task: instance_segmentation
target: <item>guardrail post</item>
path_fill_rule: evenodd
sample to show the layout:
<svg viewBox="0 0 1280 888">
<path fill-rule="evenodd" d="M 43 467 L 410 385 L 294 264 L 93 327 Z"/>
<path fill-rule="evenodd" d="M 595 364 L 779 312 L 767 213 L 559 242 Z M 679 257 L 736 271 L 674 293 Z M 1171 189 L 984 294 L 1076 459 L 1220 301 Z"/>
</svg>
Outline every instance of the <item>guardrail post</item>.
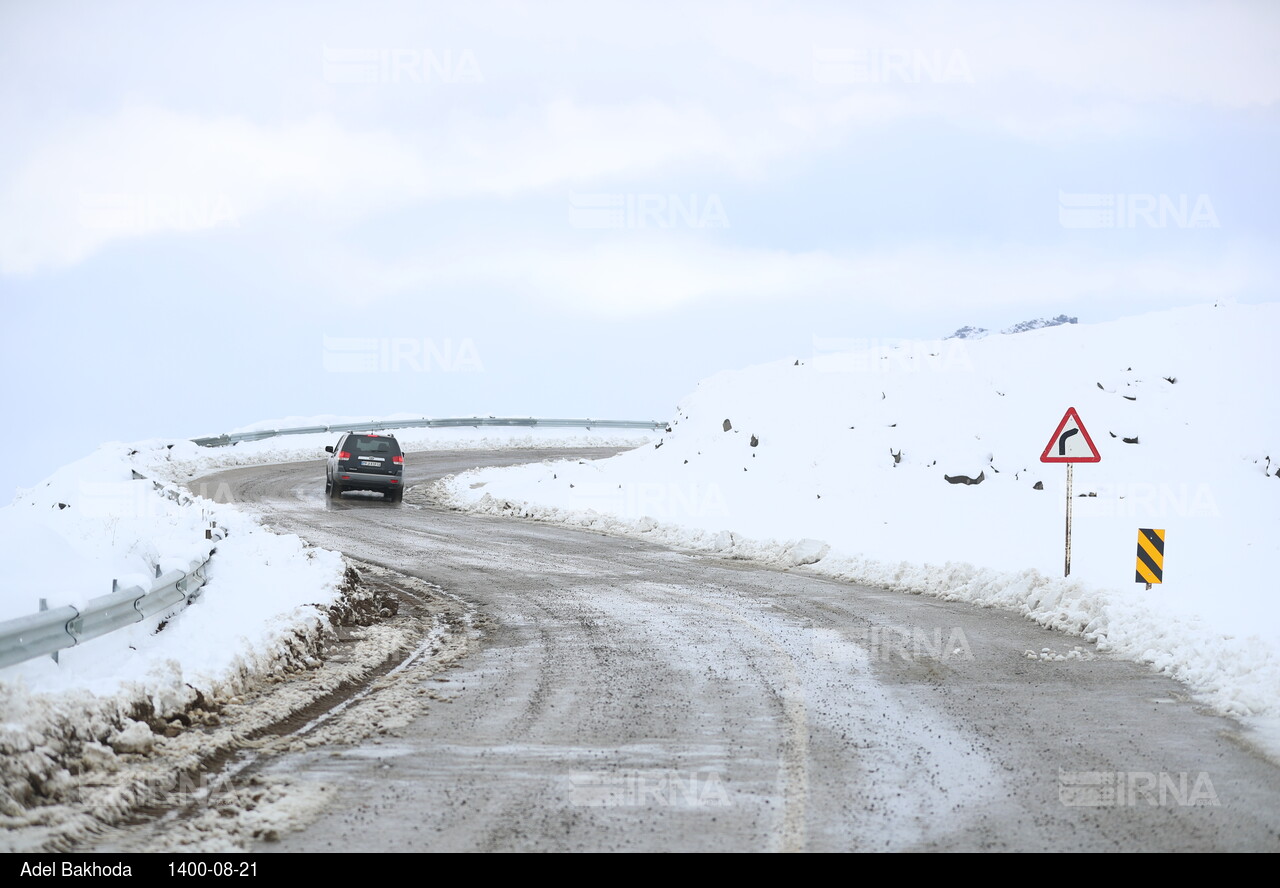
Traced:
<svg viewBox="0 0 1280 888">
<path fill-rule="evenodd" d="M 48 609 L 47 599 L 43 597 L 39 599 L 39 608 L 40 612 L 46 612 Z M 56 664 L 59 663 L 59 651 L 53 651 L 50 655 L 52 659 Z"/>
</svg>

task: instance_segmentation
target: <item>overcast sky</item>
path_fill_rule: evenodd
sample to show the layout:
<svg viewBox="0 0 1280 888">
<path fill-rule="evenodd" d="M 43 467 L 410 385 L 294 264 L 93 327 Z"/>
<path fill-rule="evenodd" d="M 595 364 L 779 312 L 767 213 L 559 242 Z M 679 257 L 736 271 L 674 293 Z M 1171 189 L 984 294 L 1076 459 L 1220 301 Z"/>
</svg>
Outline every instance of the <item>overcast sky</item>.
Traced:
<svg viewBox="0 0 1280 888">
<path fill-rule="evenodd" d="M 1086 323 L 1214 299 L 1275 300 L 1280 189 L 1280 3 L 1249 3 L 266 3 L 4 2 L 0 4 L 0 286 L 7 437 L 48 430 L 63 439 L 24 455 L 5 482 L 27 485 L 102 441 L 220 433 L 261 419 L 311 414 L 540 415 L 664 419 L 699 379 L 724 368 L 813 354 L 814 338 L 940 337 L 965 324 L 999 328 L 1032 317 L 1070 313 Z"/>
</svg>

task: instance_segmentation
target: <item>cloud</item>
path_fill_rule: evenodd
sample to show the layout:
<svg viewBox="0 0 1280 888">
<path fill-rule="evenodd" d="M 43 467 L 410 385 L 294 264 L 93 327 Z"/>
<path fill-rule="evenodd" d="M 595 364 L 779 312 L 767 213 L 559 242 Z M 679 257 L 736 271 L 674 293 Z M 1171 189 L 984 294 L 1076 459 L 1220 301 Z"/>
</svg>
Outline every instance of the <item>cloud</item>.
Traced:
<svg viewBox="0 0 1280 888">
<path fill-rule="evenodd" d="M 369 299 L 410 292 L 458 293 L 470 289 L 528 299 L 579 316 L 636 317 L 668 313 L 713 301 L 739 305 L 802 300 L 842 300 L 879 308 L 921 312 L 963 305 L 990 308 L 1065 305 L 1089 298 L 1121 298 L 1132 301 L 1204 300 L 1231 296 L 1275 285 L 1275 273 L 1264 252 L 1237 251 L 1213 256 L 1178 252 L 1112 256 L 1087 248 L 1029 248 L 1019 244 L 978 250 L 923 244 L 876 252 L 792 251 L 735 247 L 687 239 L 635 238 L 585 244 L 540 242 L 536 247 L 503 245 L 492 241 L 454 242 L 401 261 L 376 260 L 341 251 L 328 255 L 321 268 L 323 277 L 339 289 L 362 292 Z"/>
<path fill-rule="evenodd" d="M 1054 91 L 1134 102 L 1208 102 L 1235 109 L 1280 101 L 1280 60 L 1274 51 L 1274 35 L 1280 23 L 1280 10 L 1271 4 L 1246 2 L 1202 4 L 1096 2 L 1010 6 L 1002 2 L 955 4 L 941 1 L 854 9 L 845 4 L 779 9 L 750 9 L 731 16 L 703 8 L 693 22 L 719 57 L 735 59 L 785 81 L 821 80 L 822 60 L 836 50 L 860 52 L 858 66 L 847 70 L 861 86 L 900 86 L 945 79 L 948 64 L 969 78 L 950 78 L 1017 97 L 1021 86 L 1050 86 Z"/>
<path fill-rule="evenodd" d="M 1150 136 L 1159 130 L 1185 128 L 1187 111 L 1200 106 L 1240 110 L 1280 103 L 1280 56 L 1274 50 L 1274 36 L 1280 28 L 1280 6 L 1258 3 L 1189 4 L 1084 2 L 1071 4 L 923 3 L 872 8 L 843 5 L 778 9 L 758 8 L 730 15 L 702 9 L 689 25 L 707 42 L 708 55 L 759 74 L 768 84 L 767 97 L 795 117 L 808 116 L 845 127 L 845 135 L 876 119 L 931 118 L 1032 142 L 1089 140 L 1117 136 Z"/>
<path fill-rule="evenodd" d="M 114 240 L 138 238 L 165 232 L 196 232 L 239 224 L 244 218 L 289 200 L 348 201 L 392 200 L 397 193 L 420 191 L 426 181 L 419 160 L 395 140 L 384 135 L 345 133 L 330 121 L 319 119 L 271 128 L 230 117 L 207 118 L 152 108 L 129 108 L 113 116 L 74 121 L 43 142 L 6 176 L 0 191 L 0 271 L 26 274 L 43 267 L 77 263 Z"/>
<path fill-rule="evenodd" d="M 206 117 L 151 107 L 132 107 L 112 115 L 72 120 L 34 145 L 0 180 L 0 271 L 11 275 L 80 262 L 112 242 L 175 232 L 197 232 L 237 225 L 254 215 L 277 209 L 290 211 L 294 224 L 306 225 L 313 214 L 351 224 L 370 214 L 417 202 L 445 199 L 507 197 L 558 185 L 653 170 L 669 163 L 741 158 L 745 164 L 779 147 L 766 140 L 744 149 L 739 138 L 701 110 L 646 100 L 627 105 L 589 106 L 560 99 L 538 108 L 500 117 L 462 117 L 422 131 L 351 131 L 325 116 L 270 127 L 236 117 Z"/>
<path fill-rule="evenodd" d="M 535 192 L 600 183 L 615 190 L 677 172 L 783 182 L 817 156 L 868 143 L 893 123 L 925 119 L 927 126 L 997 133 L 985 163 L 1016 157 L 1021 141 L 1064 143 L 1180 132 L 1204 119 L 1202 104 L 1241 110 L 1280 102 L 1280 57 L 1270 45 L 1280 14 L 1269 4 L 1019 6 L 932 4 L 852 10 L 841 4 L 788 8 L 731 4 L 630 8 L 554 2 L 544 6 L 458 7 L 438 16 L 407 3 L 352 16 L 346 4 L 320 5 L 305 17 L 277 14 L 252 39 L 272 52 L 246 52 L 240 16 L 199 12 L 149 22 L 145 36 L 112 13 L 95 13 L 70 33 L 62 16 L 33 8 L 22 15 L 23 38 L 0 34 L 0 110 L 14 135 L 0 153 L 0 274 L 28 274 L 81 262 L 114 242 L 231 228 L 275 212 L 282 227 L 310 229 L 319 218 L 352 225 L 378 213 L 460 198 L 503 212 L 500 201 Z M 324 47 L 469 53 L 483 72 L 483 83 L 325 83 Z M 163 95 L 166 101 L 118 106 L 124 94 Z M 289 101 L 264 105 L 261 95 L 278 89 Z M 822 194 L 804 194 L 817 207 Z"/>
</svg>

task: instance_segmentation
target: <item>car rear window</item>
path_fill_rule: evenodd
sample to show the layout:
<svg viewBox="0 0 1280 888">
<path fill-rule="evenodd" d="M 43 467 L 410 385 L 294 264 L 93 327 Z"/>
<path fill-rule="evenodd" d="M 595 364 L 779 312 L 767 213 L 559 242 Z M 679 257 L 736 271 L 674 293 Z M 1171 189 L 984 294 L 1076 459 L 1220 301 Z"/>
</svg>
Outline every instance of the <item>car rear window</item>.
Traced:
<svg viewBox="0 0 1280 888">
<path fill-rule="evenodd" d="M 368 454 L 394 456 L 402 454 L 396 439 L 381 437 L 357 436 L 350 439 L 348 446 L 353 451 L 360 454 Z"/>
</svg>

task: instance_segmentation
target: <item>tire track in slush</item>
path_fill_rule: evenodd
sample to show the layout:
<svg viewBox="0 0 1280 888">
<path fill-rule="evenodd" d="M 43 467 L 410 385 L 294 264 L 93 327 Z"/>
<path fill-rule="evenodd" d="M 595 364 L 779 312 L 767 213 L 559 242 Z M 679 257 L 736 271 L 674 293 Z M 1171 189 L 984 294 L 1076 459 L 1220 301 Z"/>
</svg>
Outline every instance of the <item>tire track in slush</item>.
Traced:
<svg viewBox="0 0 1280 888">
<path fill-rule="evenodd" d="M 696 602 L 701 606 L 713 608 L 746 628 L 775 653 L 783 678 L 782 687 L 774 692 L 780 699 L 786 726 L 782 742 L 781 780 L 784 804 L 779 850 L 785 853 L 796 853 L 807 851 L 806 811 L 809 781 L 809 727 L 804 687 L 797 664 L 791 654 L 777 642 L 773 635 L 742 615 L 719 603 L 700 596 Z M 670 592 L 690 598 L 691 592 L 671 587 Z"/>
</svg>

